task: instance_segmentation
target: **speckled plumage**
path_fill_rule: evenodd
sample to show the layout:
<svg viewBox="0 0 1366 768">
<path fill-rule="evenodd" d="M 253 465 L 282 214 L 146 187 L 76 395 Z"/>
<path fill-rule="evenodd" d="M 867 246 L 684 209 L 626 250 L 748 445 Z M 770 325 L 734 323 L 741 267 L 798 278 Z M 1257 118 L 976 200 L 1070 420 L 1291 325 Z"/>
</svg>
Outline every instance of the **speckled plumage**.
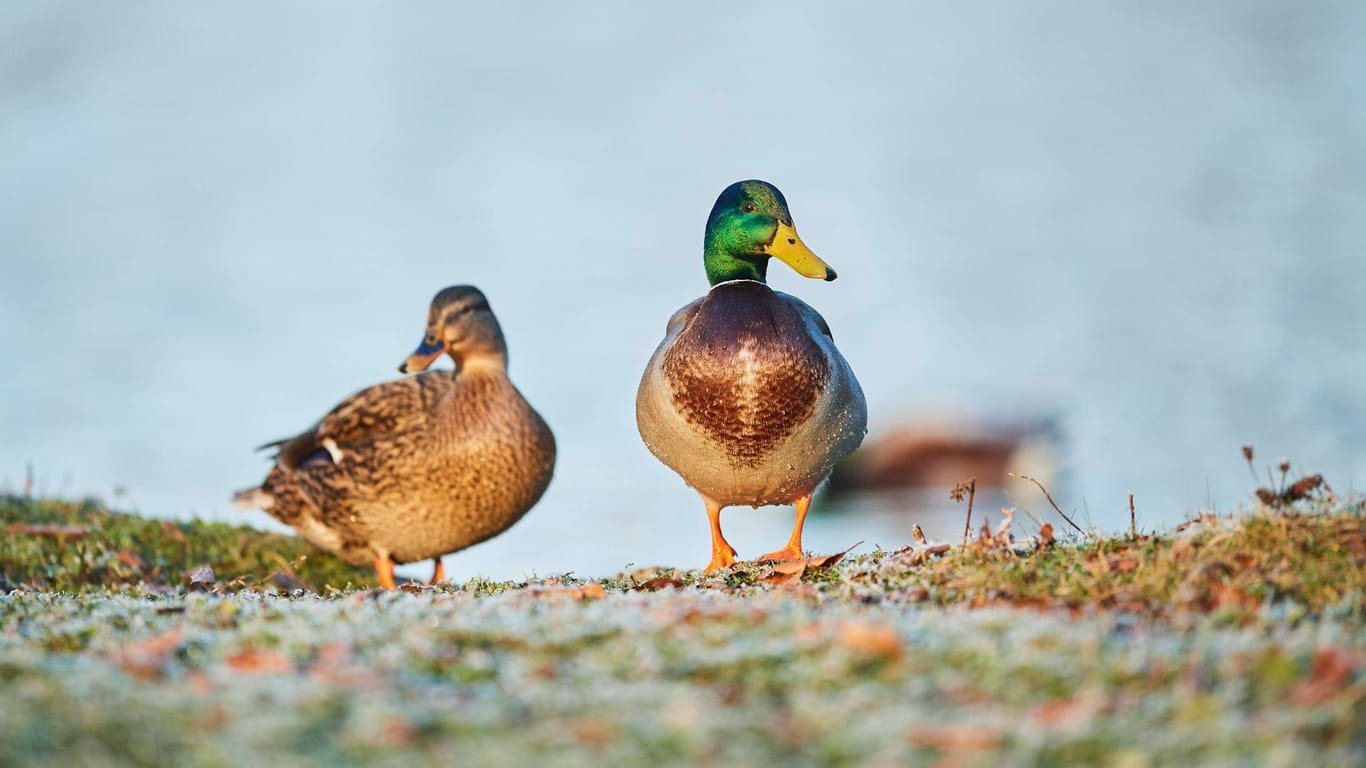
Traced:
<svg viewBox="0 0 1366 768">
<path fill-rule="evenodd" d="M 722 505 L 788 504 L 809 493 L 828 475 L 832 466 L 859 446 L 867 423 L 862 390 L 845 360 L 835 347 L 827 324 L 815 310 L 800 300 L 756 281 L 742 280 L 717 284 L 706 296 L 682 308 L 671 318 L 665 337 L 648 364 L 637 394 L 637 423 L 646 447 L 700 493 Z"/>
<path fill-rule="evenodd" d="M 238 493 L 237 501 L 262 508 L 314 544 L 357 564 L 388 558 L 397 564 L 435 558 L 491 538 L 517 522 L 539 499 L 551 480 L 556 450 L 551 430 L 506 376 L 506 350 L 498 324 L 481 293 L 469 286 L 443 290 L 433 301 L 423 345 L 404 367 L 424 367 L 445 350 L 456 360 L 456 371 L 429 371 L 370 387 L 345 400 L 308 431 L 280 443 L 276 463 L 260 488 Z"/>
</svg>

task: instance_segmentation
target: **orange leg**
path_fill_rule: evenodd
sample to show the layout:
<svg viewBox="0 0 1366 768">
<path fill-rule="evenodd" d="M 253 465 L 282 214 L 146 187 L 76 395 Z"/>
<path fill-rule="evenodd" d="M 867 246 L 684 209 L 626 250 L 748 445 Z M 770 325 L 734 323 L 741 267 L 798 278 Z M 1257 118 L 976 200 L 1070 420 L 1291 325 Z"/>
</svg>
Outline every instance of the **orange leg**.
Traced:
<svg viewBox="0 0 1366 768">
<path fill-rule="evenodd" d="M 758 560 L 774 560 L 778 561 L 795 560 L 804 557 L 801 540 L 805 517 L 811 500 L 811 495 L 807 494 L 795 502 L 796 520 L 794 529 L 786 546 L 781 549 L 762 556 Z"/>
<path fill-rule="evenodd" d="M 427 582 L 428 585 L 434 585 L 444 581 L 444 570 L 443 563 L 440 557 L 433 558 L 434 564 L 434 568 L 433 575 L 430 581 Z"/>
<path fill-rule="evenodd" d="M 724 538 L 720 525 L 720 519 L 721 505 L 703 496 L 710 522 L 712 541 L 712 553 L 711 560 L 704 571 L 708 573 L 729 567 L 735 562 L 736 552 Z"/>
<path fill-rule="evenodd" d="M 382 555 L 376 558 L 375 568 L 381 587 L 388 589 L 395 589 L 394 564 L 391 558 L 387 555 Z"/>
</svg>

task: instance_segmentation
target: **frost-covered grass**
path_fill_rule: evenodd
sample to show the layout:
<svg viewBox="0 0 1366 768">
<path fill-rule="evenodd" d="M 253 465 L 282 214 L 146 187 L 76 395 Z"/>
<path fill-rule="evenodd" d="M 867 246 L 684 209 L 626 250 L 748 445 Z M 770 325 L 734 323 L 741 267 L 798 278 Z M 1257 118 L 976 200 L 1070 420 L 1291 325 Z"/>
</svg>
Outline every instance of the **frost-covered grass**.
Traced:
<svg viewBox="0 0 1366 768">
<path fill-rule="evenodd" d="M 365 591 L 133 594 L 89 590 L 73 594 L 16 590 L 0 598 L 0 764 L 379 764 L 636 765 L 711 764 L 1192 765 L 1359 765 L 1366 754 L 1366 531 L 1360 506 L 1327 501 L 1296 511 L 1262 509 L 1232 520 L 1207 518 L 1169 535 L 1038 544 L 994 534 L 946 552 L 923 547 L 853 556 L 833 565 L 815 560 L 797 571 L 750 564 L 716 576 L 653 570 L 595 582 L 553 579 L 526 584 L 479 581 L 388 593 Z"/>
</svg>

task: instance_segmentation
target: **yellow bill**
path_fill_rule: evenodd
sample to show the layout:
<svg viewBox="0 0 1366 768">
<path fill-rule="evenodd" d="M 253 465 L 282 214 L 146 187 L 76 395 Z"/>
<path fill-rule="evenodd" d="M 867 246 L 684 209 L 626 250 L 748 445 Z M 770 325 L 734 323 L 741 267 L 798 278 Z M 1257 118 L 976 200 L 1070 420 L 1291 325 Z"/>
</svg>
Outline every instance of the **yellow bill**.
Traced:
<svg viewBox="0 0 1366 768">
<path fill-rule="evenodd" d="M 792 225 L 779 222 L 772 242 L 763 249 L 765 253 L 780 260 L 804 277 L 829 281 L 836 279 L 836 272 L 806 246 L 802 241 Z"/>
</svg>

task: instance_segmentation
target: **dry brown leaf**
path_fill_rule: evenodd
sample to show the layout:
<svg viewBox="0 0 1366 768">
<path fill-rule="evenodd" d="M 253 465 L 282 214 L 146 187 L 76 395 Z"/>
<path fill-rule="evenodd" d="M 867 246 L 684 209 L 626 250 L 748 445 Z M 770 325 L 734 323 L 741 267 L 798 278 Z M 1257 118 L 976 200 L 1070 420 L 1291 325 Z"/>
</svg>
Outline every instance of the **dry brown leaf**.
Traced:
<svg viewBox="0 0 1366 768">
<path fill-rule="evenodd" d="M 1137 557 L 1113 557 L 1109 559 L 1109 564 L 1112 569 L 1120 573 L 1126 573 L 1137 568 L 1139 561 Z"/>
<path fill-rule="evenodd" d="M 185 572 L 184 575 L 191 586 L 197 587 L 212 588 L 216 583 L 216 577 L 213 569 L 210 565 L 202 564 Z"/>
<path fill-rule="evenodd" d="M 418 734 L 418 728 L 410 722 L 399 718 L 391 717 L 384 722 L 380 732 L 380 742 L 387 747 L 398 748 L 410 746 Z"/>
<path fill-rule="evenodd" d="M 1234 608 L 1255 609 L 1260 606 L 1260 602 L 1243 589 L 1222 583 L 1217 583 L 1211 587 L 1210 593 L 1213 599 L 1213 607 L 1217 609 L 1226 608 Z"/>
<path fill-rule="evenodd" d="M 907 737 L 912 745 L 934 749 L 944 752 L 977 752 L 997 749 L 1004 743 L 1005 737 L 1000 731 L 983 726 L 939 724 L 937 725 L 913 725 L 908 730 Z"/>
<path fill-rule="evenodd" d="M 283 571 L 277 571 L 269 576 L 269 580 L 271 584 L 287 592 L 293 592 L 307 589 L 306 585 L 297 579 L 293 574 Z"/>
<path fill-rule="evenodd" d="M 179 627 L 174 627 L 160 635 L 125 646 L 117 658 L 117 664 L 132 677 L 144 680 L 160 679 L 165 673 L 165 667 L 169 660 L 169 656 L 181 643 L 183 632 Z"/>
<path fill-rule="evenodd" d="M 182 528 L 176 523 L 168 521 L 164 521 L 161 525 L 161 529 L 164 534 L 173 539 L 180 542 L 188 541 L 187 536 Z"/>
<path fill-rule="evenodd" d="M 1054 699 L 1033 707 L 1029 713 L 1031 718 L 1042 725 L 1063 729 L 1077 729 L 1092 721 L 1098 714 L 1102 698 L 1096 692 L 1084 691 L 1071 699 Z"/>
<path fill-rule="evenodd" d="M 225 661 L 226 665 L 231 669 L 237 672 L 250 673 L 283 673 L 291 671 L 293 665 L 288 657 L 278 651 L 268 650 L 260 650 L 248 648 L 230 656 Z"/>
<path fill-rule="evenodd" d="M 145 565 L 144 561 L 138 554 L 127 551 L 120 551 L 117 555 L 118 561 L 124 565 L 133 568 L 142 569 Z"/>
<path fill-rule="evenodd" d="M 1040 527 L 1039 538 L 1039 544 L 1040 548 L 1047 547 L 1051 547 L 1054 543 L 1055 539 L 1053 525 L 1046 523 Z"/>
<path fill-rule="evenodd" d="M 769 574 L 758 579 L 757 582 L 780 586 L 786 586 L 799 583 L 807 568 L 806 559 L 775 562 Z"/>
<path fill-rule="evenodd" d="M 585 717 L 572 721 L 568 725 L 569 732 L 580 744 L 599 749 L 609 746 L 617 739 L 618 729 L 616 725 L 600 720 Z"/>
<path fill-rule="evenodd" d="M 1309 677 L 1292 688 L 1289 695 L 1291 702 L 1301 706 L 1317 706 L 1332 700 L 1350 686 L 1357 668 L 1362 662 L 1361 654 L 1337 647 L 1327 647 L 1318 650 L 1315 655 L 1313 669 Z"/>
<path fill-rule="evenodd" d="M 88 531 L 82 526 L 70 525 L 39 525 L 18 523 L 9 526 L 7 531 L 11 534 L 66 538 L 77 538 L 84 537 Z"/>
<path fill-rule="evenodd" d="M 583 599 L 598 599 L 605 598 L 607 594 L 603 587 L 599 584 L 595 583 L 590 583 L 574 591 L 574 596 Z"/>
<path fill-rule="evenodd" d="M 920 586 L 913 586 L 906 589 L 904 593 L 906 599 L 911 602 L 922 602 L 928 599 L 930 595 L 929 591 L 926 587 Z"/>
<path fill-rule="evenodd" d="M 640 591 L 658 591 L 666 588 L 681 589 L 684 585 L 683 580 L 671 577 L 659 576 L 648 580 L 637 585 L 636 589 Z"/>
<path fill-rule="evenodd" d="M 904 651 L 904 646 L 898 634 L 892 626 L 859 622 L 845 622 L 836 627 L 836 644 L 859 655 L 872 659 L 890 661 L 900 658 Z"/>
<path fill-rule="evenodd" d="M 831 555 L 820 555 L 807 558 L 805 560 L 807 568 L 813 570 L 824 570 L 838 563 L 853 549 L 864 543 L 863 541 L 859 541 L 842 551 Z"/>
<path fill-rule="evenodd" d="M 596 583 L 590 583 L 578 588 L 554 585 L 547 587 L 529 590 L 527 594 L 532 597 L 541 598 L 566 598 L 586 600 L 594 600 L 606 597 L 607 593 L 601 585 Z"/>
</svg>

